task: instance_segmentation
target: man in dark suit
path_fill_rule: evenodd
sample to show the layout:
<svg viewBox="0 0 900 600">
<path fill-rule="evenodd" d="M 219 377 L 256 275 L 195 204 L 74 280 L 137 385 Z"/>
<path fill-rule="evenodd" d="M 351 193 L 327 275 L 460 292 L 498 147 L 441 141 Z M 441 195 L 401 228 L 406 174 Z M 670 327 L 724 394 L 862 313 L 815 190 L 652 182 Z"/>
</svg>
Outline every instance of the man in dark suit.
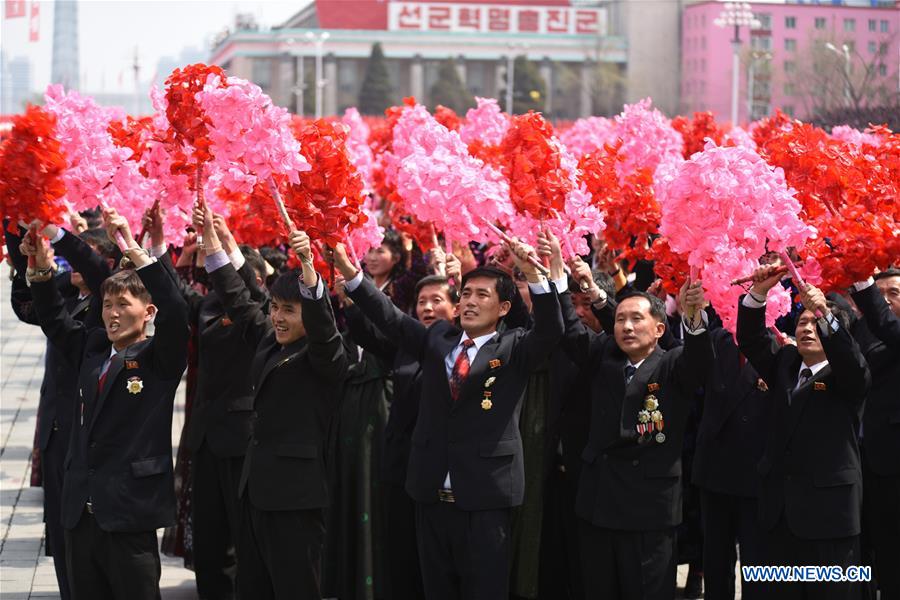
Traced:
<svg viewBox="0 0 900 600">
<path fill-rule="evenodd" d="M 742 565 L 759 565 L 762 546 L 762 532 L 757 522 L 759 478 L 755 467 L 763 454 L 765 411 L 769 403 L 767 386 L 752 366 L 740 353 L 732 333 L 722 328 L 711 326 L 710 332 L 716 358 L 704 390 L 703 406 L 694 458 L 692 481 L 700 489 L 701 517 L 703 528 L 703 572 L 706 596 L 715 599 L 733 599 L 735 594 L 736 542 L 740 548 L 740 560 Z M 759 585 L 744 581 L 741 588 L 742 599 L 751 600 L 760 596 Z"/>
<path fill-rule="evenodd" d="M 562 299 L 566 331 L 563 346 L 573 361 L 590 374 L 592 406 L 589 440 L 581 455 L 583 462 L 575 510 L 581 520 L 581 539 L 586 598 L 663 599 L 675 597 L 675 528 L 681 521 L 681 454 L 683 437 L 694 391 L 704 383 L 712 358 L 700 281 L 684 284 L 681 295 L 687 334 L 684 345 L 665 352 L 658 343 L 666 328 L 665 307 L 659 299 L 644 292 L 629 292 L 620 297 L 615 314 L 614 335 L 597 334 L 582 325 L 568 299 Z M 603 303 L 603 295 L 591 279 L 583 278 L 593 303 Z"/>
<path fill-rule="evenodd" d="M 280 276 L 271 287 L 270 316 L 264 313 L 260 303 L 251 301 L 250 292 L 223 251 L 207 208 L 194 211 L 195 227 L 203 227 L 207 269 L 211 281 L 234 327 L 245 328 L 245 343 L 257 349 L 250 370 L 253 384 L 251 390 L 255 419 L 238 486 L 241 503 L 237 583 L 242 598 L 312 600 L 320 598 L 320 573 L 324 538 L 324 510 L 328 503 L 324 445 L 328 425 L 348 363 L 324 285 L 311 264 L 310 240 L 304 232 L 291 232 L 291 245 L 303 264 L 301 283 L 291 271 Z"/>
<path fill-rule="evenodd" d="M 39 456 L 48 554 L 53 556 L 58 586 L 62 600 L 70 598 L 65 559 L 64 531 L 61 520 L 61 502 L 65 460 L 78 393 L 78 371 L 59 349 L 48 341 L 45 359 L 45 371 L 40 390 L 37 429 L 38 452 Z M 101 309 L 100 290 L 101 284 L 110 274 L 108 265 L 90 246 L 79 237 L 53 225 L 44 228 L 43 234 L 50 239 L 54 252 L 65 259 L 73 269 L 68 275 L 69 284 L 58 280 L 58 287 L 74 287 L 75 293 L 64 297 L 65 308 L 73 320 L 84 323 L 87 329 L 99 326 Z M 15 266 L 12 300 L 15 312 L 23 322 L 39 325 L 33 305 L 31 292 L 26 282 L 27 260 L 19 251 L 22 234 L 16 235 L 6 228 L 5 232 L 9 254 Z"/>
<path fill-rule="evenodd" d="M 497 333 L 498 321 L 509 312 L 515 285 L 505 273 L 493 268 L 476 268 L 463 278 L 459 311 L 461 328 L 443 320 L 428 327 L 399 310 L 350 262 L 342 245 L 335 248 L 335 265 L 347 281 L 346 290 L 358 307 L 382 332 L 419 361 L 422 371 L 422 388 L 405 489 L 416 502 L 418 542 L 426 597 L 430 599 L 494 600 L 508 596 L 510 507 L 522 504 L 524 491 L 523 456 L 518 417 L 529 372 L 545 360 L 563 332 L 557 294 L 526 259 L 529 247 L 515 243 L 516 264 L 528 278 L 532 294 L 535 326 L 527 332 L 517 328 Z"/>
<path fill-rule="evenodd" d="M 863 540 L 874 555 L 875 578 L 883 600 L 900 599 L 900 549 L 900 431 L 900 270 L 892 269 L 875 275 L 875 279 L 855 284 L 852 298 L 861 312 L 868 330 L 875 338 L 874 342 L 862 346 L 872 374 L 872 386 L 866 401 L 860 437 L 863 475 Z"/>
<path fill-rule="evenodd" d="M 849 332 L 847 316 L 826 299 L 821 291 L 810 285 L 800 292 L 804 309 L 796 325 L 796 345 L 777 346 L 765 325 L 766 295 L 782 278 L 773 264 L 757 270 L 750 292 L 742 298 L 739 308 L 737 330 L 738 346 L 766 383 L 770 391 L 765 450 L 758 467 L 762 482 L 759 500 L 759 519 L 765 535 L 762 562 L 768 565 L 838 565 L 845 568 L 860 563 L 859 542 L 862 489 L 862 477 L 857 436 L 863 405 L 870 383 L 869 370 L 858 347 Z M 769 582 L 765 587 L 769 595 L 778 598 L 852 598 L 860 593 L 860 585 L 853 583 Z"/>
<path fill-rule="evenodd" d="M 79 368 L 78 401 L 66 462 L 62 501 L 62 521 L 65 528 L 66 560 L 71 592 L 74 598 L 159 598 L 160 563 L 155 529 L 174 524 L 175 508 L 171 437 L 171 422 L 175 392 L 186 363 L 188 329 L 185 305 L 164 269 L 135 244 L 126 220 L 110 209 L 104 213 L 110 238 L 120 231 L 128 247 L 126 254 L 138 271 L 123 271 L 105 280 L 102 287 L 104 329 L 87 329 L 72 319 L 47 272 L 49 261 L 43 241 L 29 250 L 36 255 L 36 272 L 30 277 L 36 310 L 44 333 Z M 148 339 L 145 326 L 154 319 L 155 335 Z"/>
</svg>

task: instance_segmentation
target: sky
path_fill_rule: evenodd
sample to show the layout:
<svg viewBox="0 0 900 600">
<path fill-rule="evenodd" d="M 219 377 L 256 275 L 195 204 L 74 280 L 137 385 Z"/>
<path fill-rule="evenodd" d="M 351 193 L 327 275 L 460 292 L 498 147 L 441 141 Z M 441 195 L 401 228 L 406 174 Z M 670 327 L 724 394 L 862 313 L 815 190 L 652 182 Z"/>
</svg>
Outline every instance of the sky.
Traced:
<svg viewBox="0 0 900 600">
<path fill-rule="evenodd" d="M 307 4 L 307 0 L 259 0 L 253 1 L 185 0 L 78 0 L 81 90 L 88 93 L 109 92 L 132 93 L 135 89 L 132 66 L 136 49 L 140 66 L 140 78 L 144 85 L 152 79 L 160 59 L 166 57 L 177 58 L 185 48 L 193 47 L 204 55 L 215 35 L 232 24 L 236 13 L 252 13 L 262 29 L 278 25 Z M 49 82 L 53 28 L 53 1 L 40 1 L 40 38 L 38 42 L 28 42 L 28 18 L 2 19 L 0 46 L 7 57 L 28 56 L 32 62 L 33 91 L 41 93 Z M 156 73 L 156 83 L 161 85 L 168 73 Z M 32 0 L 26 0 L 27 8 Z"/>
</svg>

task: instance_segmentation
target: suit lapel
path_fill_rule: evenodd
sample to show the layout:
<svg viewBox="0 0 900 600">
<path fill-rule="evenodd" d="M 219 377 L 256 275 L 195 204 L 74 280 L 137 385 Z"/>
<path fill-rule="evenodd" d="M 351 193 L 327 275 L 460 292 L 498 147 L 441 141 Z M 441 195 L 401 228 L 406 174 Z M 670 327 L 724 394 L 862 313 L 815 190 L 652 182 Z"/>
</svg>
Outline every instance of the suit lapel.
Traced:
<svg viewBox="0 0 900 600">
<path fill-rule="evenodd" d="M 99 390 L 99 395 L 95 406 L 92 413 L 90 425 L 92 427 L 101 411 L 106 400 L 115 385 L 115 381 L 124 366 L 124 359 L 131 357 L 131 346 L 122 351 L 117 353 L 111 358 L 102 390 Z M 101 362 L 100 369 L 97 370 L 94 380 L 95 390 L 99 385 L 99 377 L 103 362 Z"/>
<path fill-rule="evenodd" d="M 257 392 L 261 389 L 267 378 L 275 369 L 288 363 L 299 359 L 306 351 L 307 347 L 305 338 L 293 343 L 286 347 L 280 349 L 272 356 L 267 360 L 260 375 L 257 386 Z"/>
<path fill-rule="evenodd" d="M 814 384 L 821 381 L 831 373 L 831 366 L 827 365 L 819 371 L 819 372 L 798 388 L 791 395 L 791 403 L 788 412 L 789 418 L 785 438 L 785 442 L 790 439 L 801 418 L 812 392 Z"/>
</svg>

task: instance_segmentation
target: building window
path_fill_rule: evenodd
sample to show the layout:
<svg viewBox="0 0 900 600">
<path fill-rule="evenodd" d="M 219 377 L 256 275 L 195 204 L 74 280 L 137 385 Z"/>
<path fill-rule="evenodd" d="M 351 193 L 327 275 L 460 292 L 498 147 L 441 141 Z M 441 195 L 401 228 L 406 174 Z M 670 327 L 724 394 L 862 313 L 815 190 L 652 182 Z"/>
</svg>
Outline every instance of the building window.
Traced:
<svg viewBox="0 0 900 600">
<path fill-rule="evenodd" d="M 885 77 L 887 76 L 887 65 L 882 63 L 883 64 L 879 64 L 878 71 L 880 76 Z"/>
<path fill-rule="evenodd" d="M 795 110 L 793 105 L 786 105 L 782 107 L 784 113 L 790 117 L 794 117 Z"/>
<path fill-rule="evenodd" d="M 844 32 L 855 32 L 855 19 L 849 18 L 845 18 L 843 22 L 843 26 Z"/>
<path fill-rule="evenodd" d="M 868 22 L 868 31 L 871 32 L 876 32 L 877 30 L 877 20 L 873 19 L 869 19 Z"/>
<path fill-rule="evenodd" d="M 881 42 L 879 45 L 878 53 L 882 55 L 886 55 L 888 51 L 888 43 L 886 42 Z"/>
<path fill-rule="evenodd" d="M 766 31 L 771 30 L 771 13 L 754 13 L 754 18 L 759 22 L 759 26 L 757 29 Z"/>
<path fill-rule="evenodd" d="M 251 73 L 251 78 L 254 83 L 264 90 L 270 88 L 272 81 L 272 61 L 268 58 L 256 58 L 252 60 Z"/>
<path fill-rule="evenodd" d="M 790 16 L 786 17 L 785 18 L 785 28 L 788 29 L 796 29 L 796 17 Z"/>
<path fill-rule="evenodd" d="M 794 73 L 796 70 L 796 64 L 794 61 L 788 60 L 784 61 L 783 68 L 785 73 Z"/>
<path fill-rule="evenodd" d="M 868 44 L 868 51 L 873 54 L 876 53 L 877 49 L 877 45 L 875 41 L 869 41 Z"/>
<path fill-rule="evenodd" d="M 817 17 L 814 22 L 815 26 L 816 29 L 823 30 L 826 28 L 826 19 L 821 17 Z"/>
<path fill-rule="evenodd" d="M 705 37 L 702 37 L 701 40 L 701 50 L 706 50 L 706 41 Z"/>
<path fill-rule="evenodd" d="M 784 86 L 784 95 L 789 96 L 794 96 L 795 94 L 795 87 L 793 83 L 786 83 Z"/>
<path fill-rule="evenodd" d="M 883 33 L 888 33 L 889 31 L 889 21 L 887 20 L 881 20 L 880 23 L 880 32 Z"/>
<path fill-rule="evenodd" d="M 771 50 L 771 36 L 751 36 L 751 45 L 752 49 L 756 50 L 767 51 Z"/>
<path fill-rule="evenodd" d="M 796 39 L 790 38 L 786 38 L 784 41 L 784 49 L 787 51 L 796 51 L 797 46 Z"/>
</svg>

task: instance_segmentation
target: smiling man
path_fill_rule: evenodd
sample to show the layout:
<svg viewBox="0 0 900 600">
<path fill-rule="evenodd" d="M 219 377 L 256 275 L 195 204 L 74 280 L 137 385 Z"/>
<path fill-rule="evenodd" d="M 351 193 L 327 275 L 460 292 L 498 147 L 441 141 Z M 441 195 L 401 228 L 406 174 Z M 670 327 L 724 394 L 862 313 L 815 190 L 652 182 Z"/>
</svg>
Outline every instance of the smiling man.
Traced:
<svg viewBox="0 0 900 600">
<path fill-rule="evenodd" d="M 422 365 L 422 388 L 406 480 L 406 490 L 416 503 L 416 528 L 425 595 L 430 600 L 494 600 L 508 597 L 510 542 L 510 508 L 522 504 L 524 493 L 524 465 L 518 418 L 529 373 L 545 360 L 563 332 L 557 293 L 525 258 L 530 250 L 525 244 L 515 243 L 516 264 L 529 280 L 534 308 L 534 328 L 528 331 L 517 328 L 498 333 L 498 323 L 510 310 L 515 287 L 508 275 L 494 268 L 477 268 L 463 276 L 459 307 L 460 327 L 441 319 L 429 327 L 401 311 L 350 262 L 341 244 L 335 250 L 335 264 L 347 282 L 346 289 L 357 306 L 385 335 Z M 564 273 L 552 273 L 558 281 Z"/>
<path fill-rule="evenodd" d="M 762 484 L 759 499 L 759 522 L 764 531 L 762 562 L 767 565 L 838 565 L 844 567 L 861 564 L 859 552 L 862 477 L 857 437 L 863 405 L 870 385 L 869 368 L 848 329 L 848 316 L 812 285 L 800 291 L 804 309 L 796 325 L 796 345 L 777 346 L 765 323 L 766 294 L 782 279 L 775 265 L 760 268 L 754 275 L 754 284 L 740 302 L 736 335 L 739 347 L 770 389 L 765 450 L 758 466 Z M 834 583 L 768 582 L 765 592 L 775 598 L 856 598 L 860 592 L 859 583 Z"/>
<path fill-rule="evenodd" d="M 65 529 L 66 563 L 73 598 L 114 598 L 159 599 L 160 562 L 155 529 L 175 523 L 175 502 L 171 434 L 174 395 L 186 365 L 188 334 L 186 305 L 165 270 L 134 242 L 126 220 L 111 209 L 103 213 L 110 239 L 121 232 L 127 246 L 125 253 L 137 269 L 122 271 L 106 279 L 101 286 L 103 328 L 88 329 L 70 317 L 52 279 L 48 276 L 49 256 L 43 241 L 25 250 L 36 258 L 36 271 L 29 277 L 39 321 L 49 340 L 67 355 L 79 371 L 78 395 L 62 493 L 62 524 Z M 155 325 L 154 337 L 147 337 L 147 325 L 152 320 Z"/>
</svg>

